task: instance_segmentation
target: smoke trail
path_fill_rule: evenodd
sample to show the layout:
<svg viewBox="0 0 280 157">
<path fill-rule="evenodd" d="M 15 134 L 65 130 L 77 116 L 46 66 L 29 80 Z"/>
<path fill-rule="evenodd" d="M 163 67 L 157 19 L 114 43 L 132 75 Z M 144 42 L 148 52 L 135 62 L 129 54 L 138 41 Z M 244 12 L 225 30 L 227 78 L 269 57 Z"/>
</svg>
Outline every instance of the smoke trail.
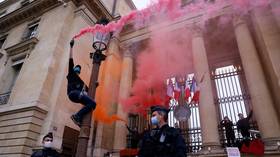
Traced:
<svg viewBox="0 0 280 157">
<path fill-rule="evenodd" d="M 78 38 L 87 33 L 95 34 L 97 32 L 102 32 L 106 33 L 121 30 L 126 24 L 130 22 L 139 23 L 141 20 L 143 24 L 146 21 L 150 21 L 151 17 L 156 15 L 157 17 L 161 14 L 167 15 L 169 19 L 175 19 L 179 17 L 184 15 L 202 11 L 207 10 L 203 17 L 206 21 L 209 17 L 209 14 L 212 14 L 220 10 L 224 3 L 231 3 L 233 7 L 234 13 L 242 14 L 246 14 L 250 10 L 256 7 L 261 6 L 268 5 L 268 0 L 228 0 L 230 1 L 222 0 L 218 0 L 214 3 L 210 3 L 202 1 L 198 3 L 194 3 L 190 4 L 185 7 L 181 7 L 182 5 L 180 0 L 160 0 L 155 4 L 149 7 L 139 11 L 133 11 L 127 15 L 122 17 L 120 20 L 111 22 L 105 26 L 96 24 L 92 27 L 85 28 L 81 30 L 78 34 L 77 34 L 72 38 Z"/>
<path fill-rule="evenodd" d="M 167 78 L 178 76 L 183 76 L 184 74 L 191 73 L 193 68 L 191 46 L 185 43 L 190 43 L 191 38 L 191 30 L 187 28 L 184 29 L 170 32 L 166 31 L 159 31 L 152 33 L 152 35 L 147 48 L 141 52 L 137 58 L 137 77 L 133 84 L 132 93 L 134 95 L 127 99 L 121 101 L 121 103 L 127 112 L 147 113 L 147 108 L 155 104 L 165 104 L 165 96 L 166 86 L 165 82 Z M 204 24 L 211 18 L 220 12 L 221 9 L 227 4 L 231 7 L 231 12 L 227 13 L 219 18 L 218 25 L 222 30 L 230 21 L 232 17 L 236 15 L 244 15 L 254 8 L 268 5 L 267 0 L 217 0 L 213 3 L 202 1 L 190 4 L 184 7 L 181 7 L 181 0 L 159 0 L 157 4 L 152 5 L 145 9 L 138 11 L 134 11 L 115 22 L 112 22 L 105 26 L 96 24 L 96 25 L 82 30 L 73 38 L 78 38 L 87 33 L 106 32 L 111 32 L 122 29 L 126 24 L 130 23 L 134 24 L 137 28 L 155 23 L 166 21 L 170 21 L 188 14 L 193 15 L 201 13 L 202 24 Z M 111 122 L 117 117 L 106 117 L 106 110 L 97 108 L 95 112 L 96 118 L 106 122 Z M 217 35 L 214 31 L 211 38 L 215 41 Z M 212 45 L 207 43 L 206 43 L 206 45 Z M 228 38 L 229 41 L 232 38 Z"/>
</svg>

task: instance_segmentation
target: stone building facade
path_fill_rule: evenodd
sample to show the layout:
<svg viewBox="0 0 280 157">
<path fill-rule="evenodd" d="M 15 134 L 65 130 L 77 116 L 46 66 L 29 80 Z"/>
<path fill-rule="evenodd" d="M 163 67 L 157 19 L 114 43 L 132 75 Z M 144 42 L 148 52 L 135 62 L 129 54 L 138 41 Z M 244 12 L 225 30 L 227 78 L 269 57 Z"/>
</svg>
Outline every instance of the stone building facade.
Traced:
<svg viewBox="0 0 280 157">
<path fill-rule="evenodd" d="M 65 156 L 73 154 L 79 129 L 68 117 L 81 107 L 70 102 L 66 95 L 66 83 L 65 78 L 67 73 L 68 59 L 68 49 L 69 39 L 82 28 L 92 25 L 101 15 L 113 20 L 112 12 L 122 15 L 135 8 L 130 1 L 119 1 L 115 6 L 112 2 L 104 3 L 97 0 L 66 0 L 62 1 L 52 0 L 44 0 L 22 1 L 11 0 L 0 3 L 1 12 L 0 17 L 1 42 L 0 65 L 0 157 L 13 156 L 18 157 L 30 155 L 31 150 L 39 146 L 42 138 L 47 132 L 52 131 L 55 136 L 55 147 L 62 152 Z M 280 21 L 279 15 L 271 10 L 275 7 L 279 7 L 280 3 L 276 0 L 272 0 L 267 8 L 257 8 L 244 17 L 237 16 L 228 24 L 226 30 L 234 38 L 229 45 L 222 45 L 230 51 L 222 52 L 207 43 L 217 44 L 223 41 L 216 41 L 210 38 L 217 22 L 216 18 L 231 10 L 230 3 L 221 8 L 221 12 L 210 19 L 207 27 L 212 28 L 207 32 L 192 24 L 200 22 L 202 12 L 195 14 L 186 15 L 168 24 L 163 28 L 172 31 L 182 28 L 192 27 L 194 32 L 190 42 L 192 48 L 194 64 L 192 71 L 200 78 L 203 74 L 204 80 L 201 86 L 200 102 L 199 106 L 202 142 L 198 152 L 193 155 L 210 156 L 226 156 L 221 146 L 221 139 L 218 124 L 221 119 L 219 107 L 215 98 L 218 94 L 213 83 L 213 73 L 216 69 L 230 65 L 238 66 L 244 71 L 243 79 L 250 102 L 250 107 L 254 112 L 254 117 L 265 143 L 266 156 L 279 156 L 280 130 L 280 100 L 278 91 L 280 91 Z M 133 54 L 140 50 L 130 48 L 136 44 L 144 49 L 150 37 L 150 30 L 158 31 L 156 26 L 149 29 L 144 28 L 136 30 L 128 24 L 121 33 L 112 37 L 107 52 L 107 58 L 101 67 L 99 77 L 100 85 L 97 90 L 96 101 L 101 104 L 110 106 L 109 114 L 114 113 L 129 121 L 129 115 L 123 112 L 121 105 L 117 105 L 119 100 L 130 96 L 130 92 L 135 75 L 135 63 L 136 59 Z M 122 122 L 116 122 L 112 125 L 107 125 L 94 121 L 92 125 L 91 138 L 89 142 L 88 156 L 102 156 L 107 152 L 116 152 L 126 147 L 126 142 L 127 131 Z M 92 37 L 87 35 L 79 39 L 74 49 L 74 60 L 83 67 L 81 76 L 88 84 L 91 65 L 88 55 L 92 50 L 91 45 Z M 139 118 L 139 121 L 145 121 L 145 118 Z M 225 38 L 221 32 L 220 39 Z"/>
<path fill-rule="evenodd" d="M 81 107 L 70 102 L 67 97 L 66 92 L 66 78 L 68 66 L 69 50 L 69 40 L 81 29 L 93 25 L 100 17 L 106 17 L 111 20 L 115 20 L 120 16 L 126 14 L 135 8 L 134 4 L 130 0 L 124 1 L 111 1 L 115 3 L 108 3 L 107 1 L 77 0 L 65 0 L 61 1 L 55 0 L 6 0 L 0 3 L 0 33 L 1 44 L 0 57 L 0 105 L 0 142 L 0 156 L 3 157 L 11 156 L 16 157 L 30 156 L 32 149 L 35 149 L 41 145 L 42 137 L 49 132 L 53 132 L 55 141 L 53 145 L 65 155 L 74 154 L 79 132 L 79 128 L 75 126 L 69 117 Z M 76 64 L 81 64 L 83 68 L 82 76 L 85 82 L 89 83 L 91 64 L 89 57 L 89 53 L 94 50 L 91 48 L 93 36 L 89 35 L 76 42 L 74 58 Z"/>
</svg>

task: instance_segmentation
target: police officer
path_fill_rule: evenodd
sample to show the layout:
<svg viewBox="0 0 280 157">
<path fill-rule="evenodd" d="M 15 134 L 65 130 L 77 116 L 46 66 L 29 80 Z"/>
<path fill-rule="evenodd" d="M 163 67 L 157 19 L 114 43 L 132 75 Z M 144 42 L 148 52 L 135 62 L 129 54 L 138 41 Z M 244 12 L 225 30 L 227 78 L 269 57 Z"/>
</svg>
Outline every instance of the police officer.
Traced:
<svg viewBox="0 0 280 157">
<path fill-rule="evenodd" d="M 155 128 L 145 134 L 142 140 L 142 144 L 141 144 L 139 152 L 138 157 L 186 157 L 186 146 L 185 142 L 183 138 L 177 129 L 171 127 L 167 124 L 168 114 L 169 110 L 163 107 L 159 106 L 155 106 L 151 107 L 152 114 L 151 123 Z"/>
<path fill-rule="evenodd" d="M 53 138 L 53 134 L 51 132 L 49 133 L 43 137 L 42 143 L 43 145 L 43 149 L 37 151 L 32 154 L 31 157 L 59 157 L 59 153 L 54 149 L 52 147 Z"/>
</svg>

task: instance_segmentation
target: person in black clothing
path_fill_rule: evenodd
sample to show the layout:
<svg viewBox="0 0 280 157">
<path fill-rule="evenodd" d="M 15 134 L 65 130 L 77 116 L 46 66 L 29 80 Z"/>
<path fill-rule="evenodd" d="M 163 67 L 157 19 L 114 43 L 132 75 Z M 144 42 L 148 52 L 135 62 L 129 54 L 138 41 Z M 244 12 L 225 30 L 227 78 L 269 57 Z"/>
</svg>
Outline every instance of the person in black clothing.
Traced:
<svg viewBox="0 0 280 157">
<path fill-rule="evenodd" d="M 42 143 L 43 145 L 43 149 L 37 151 L 32 154 L 31 157 L 59 157 L 59 153 L 54 149 L 52 147 L 53 138 L 53 134 L 51 132 L 49 133 L 43 137 Z"/>
<path fill-rule="evenodd" d="M 249 139 L 250 137 L 250 131 L 249 133 L 250 125 L 249 120 L 251 119 L 253 112 L 251 111 L 249 115 L 249 117 L 248 115 L 245 119 L 242 113 L 239 113 L 238 115 L 239 119 L 237 123 L 237 129 L 240 133 L 241 132 L 242 137 L 245 139 Z"/>
<path fill-rule="evenodd" d="M 79 103 L 83 104 L 84 106 L 82 109 L 75 114 L 72 115 L 71 118 L 74 122 L 76 124 L 79 126 L 80 126 L 84 115 L 91 111 L 95 109 L 96 105 L 95 101 L 87 95 L 88 88 L 81 78 L 80 79 L 79 75 L 81 71 L 81 66 L 79 65 L 74 66 L 73 56 L 73 52 L 74 40 L 72 39 L 70 43 L 70 51 L 69 66 L 67 78 L 68 82 L 67 89 L 67 94 L 69 98 L 72 102 Z"/>
<path fill-rule="evenodd" d="M 136 127 L 132 129 L 127 126 L 129 125 L 126 125 L 127 128 L 130 133 L 131 137 L 131 148 L 138 148 L 138 145 L 140 138 L 141 135 L 140 134 L 138 131 L 138 129 Z"/>
<path fill-rule="evenodd" d="M 221 126 L 225 128 L 225 129 L 227 144 L 228 147 L 234 146 L 235 142 L 235 136 L 233 128 L 233 124 L 227 116 L 225 116 L 223 120 L 220 123 Z"/>
<path fill-rule="evenodd" d="M 186 146 L 185 141 L 177 129 L 171 127 L 167 124 L 168 114 L 169 110 L 159 106 L 153 106 L 155 107 L 151 107 L 152 115 L 151 121 L 152 125 L 156 126 L 156 127 L 145 134 L 142 140 L 140 148 L 138 155 L 138 157 L 186 157 Z"/>
</svg>

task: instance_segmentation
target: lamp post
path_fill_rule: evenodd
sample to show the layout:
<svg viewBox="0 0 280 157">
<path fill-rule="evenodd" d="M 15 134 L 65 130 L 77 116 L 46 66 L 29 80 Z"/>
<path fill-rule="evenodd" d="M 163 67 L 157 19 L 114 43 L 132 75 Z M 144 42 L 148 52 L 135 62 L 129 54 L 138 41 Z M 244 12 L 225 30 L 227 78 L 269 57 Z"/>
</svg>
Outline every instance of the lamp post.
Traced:
<svg viewBox="0 0 280 157">
<path fill-rule="evenodd" d="M 103 54 L 102 51 L 105 51 L 109 42 L 111 36 L 110 33 L 106 33 L 96 32 L 93 38 L 93 45 L 92 45 L 95 50 L 95 52 L 94 53 L 90 53 L 90 57 L 92 60 L 92 65 L 93 63 L 92 70 L 90 79 L 89 90 L 89 95 L 93 100 L 95 97 L 96 89 L 98 85 L 97 80 L 98 80 L 99 68 L 101 64 L 101 62 L 105 60 L 107 56 Z M 76 152 L 76 157 L 86 157 L 87 155 L 88 143 L 90 134 L 91 122 L 92 112 L 90 112 L 84 116 L 81 127 L 80 132 L 78 139 L 77 151 Z M 105 25 L 109 23 L 108 19 L 103 18 L 96 23 L 99 24 Z"/>
</svg>

